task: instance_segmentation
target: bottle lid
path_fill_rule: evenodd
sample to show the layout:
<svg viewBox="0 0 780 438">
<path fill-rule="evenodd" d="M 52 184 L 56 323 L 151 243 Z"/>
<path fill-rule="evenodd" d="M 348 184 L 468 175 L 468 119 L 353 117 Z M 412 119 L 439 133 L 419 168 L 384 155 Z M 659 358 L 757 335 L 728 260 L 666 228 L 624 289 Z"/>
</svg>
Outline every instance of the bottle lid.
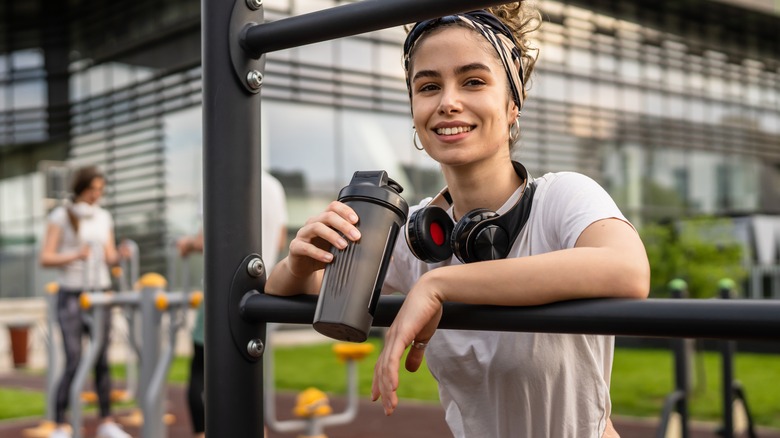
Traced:
<svg viewBox="0 0 780 438">
<path fill-rule="evenodd" d="M 339 194 L 339 201 L 343 202 L 353 200 L 361 200 L 378 203 L 395 210 L 405 223 L 408 212 L 408 205 L 404 198 L 399 195 L 403 190 L 400 184 L 387 176 L 387 171 L 359 171 L 355 172 L 349 185 L 343 188 Z"/>
</svg>

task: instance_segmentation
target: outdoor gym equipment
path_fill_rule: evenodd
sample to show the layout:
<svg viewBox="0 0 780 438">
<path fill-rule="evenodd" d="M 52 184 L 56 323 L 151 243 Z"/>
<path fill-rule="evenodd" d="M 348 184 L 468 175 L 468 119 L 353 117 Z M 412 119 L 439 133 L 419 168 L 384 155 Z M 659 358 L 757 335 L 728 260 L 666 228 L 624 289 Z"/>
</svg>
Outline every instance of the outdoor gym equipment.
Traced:
<svg viewBox="0 0 780 438">
<path fill-rule="evenodd" d="M 266 53 L 397 26 L 431 18 L 508 2 L 504 0 L 364 0 L 266 23 L 262 0 L 202 0 L 203 143 L 204 181 L 204 225 L 206 309 L 205 334 L 206 393 L 213 400 L 231 399 L 231 403 L 206 403 L 206 436 L 239 438 L 257 437 L 263 429 L 263 357 L 268 323 L 312 324 L 317 298 L 313 296 L 277 297 L 264 294 L 265 279 L 259 250 L 262 246 L 261 175 L 261 93 Z M 439 327 L 448 329 L 541 332 L 685 338 L 758 339 L 780 341 L 780 302 L 749 300 L 636 300 L 612 298 L 568 301 L 533 307 L 485 306 L 445 303 Z M 373 320 L 373 327 L 389 327 L 403 302 L 403 296 L 380 296 Z"/>
<path fill-rule="evenodd" d="M 56 427 L 55 411 L 56 395 L 64 366 L 58 346 L 58 321 L 57 306 L 59 290 L 59 284 L 54 281 L 45 285 L 46 318 L 44 338 L 45 342 L 47 359 L 45 392 L 46 404 L 44 420 L 36 427 L 28 428 L 23 431 L 24 436 L 28 438 L 47 438 Z M 132 351 L 127 357 L 127 390 L 114 389 L 111 393 L 111 401 L 124 401 L 131 400 L 134 396 L 134 390 L 137 384 L 137 372 L 136 359 L 138 352 L 137 342 L 134 336 L 135 332 L 134 312 L 126 312 L 128 331 L 126 340 Z M 111 273 L 116 281 L 120 291 L 132 291 L 131 285 L 138 279 L 139 265 L 139 252 L 137 243 L 129 239 L 122 242 L 130 249 L 130 257 L 120 261 L 120 265 L 112 269 Z M 92 402 L 98 398 L 94 392 L 82 392 L 81 400 L 85 402 Z M 83 283 L 88 284 L 89 277 L 86 262 L 85 265 Z M 93 254 L 102 254 L 102 248 L 96 246 L 92 247 Z M 99 263 L 92 263 L 91 268 L 96 269 Z"/>
<path fill-rule="evenodd" d="M 327 395 L 319 389 L 309 388 L 303 391 L 298 395 L 296 405 L 293 411 L 298 420 L 277 420 L 276 413 L 274 363 L 273 348 L 269 343 L 264 354 L 263 364 L 265 368 L 265 417 L 268 427 L 277 432 L 283 433 L 297 431 L 304 431 L 298 438 L 327 438 L 323 431 L 325 427 L 350 423 L 356 417 L 359 405 L 357 362 L 363 359 L 373 351 L 373 344 L 334 343 L 333 348 L 334 353 L 341 361 L 346 363 L 347 371 L 347 405 L 344 411 L 337 414 L 333 414 Z M 269 324 L 267 329 L 269 336 L 278 329 L 278 324 Z"/>
<path fill-rule="evenodd" d="M 202 296 L 199 292 L 165 292 L 166 280 L 161 275 L 151 273 L 143 276 L 139 281 L 140 292 L 100 293 L 83 293 L 80 297 L 82 308 L 93 316 L 93 333 L 87 353 L 80 363 L 71 389 L 70 402 L 72 407 L 71 422 L 75 438 L 80 438 L 81 417 L 82 409 L 80 396 L 87 374 L 97 358 L 101 344 L 106 334 L 102 324 L 111 306 L 124 306 L 137 308 L 141 316 L 141 366 L 138 390 L 138 398 L 143 419 L 142 436 L 152 438 L 164 438 L 167 434 L 164 423 L 164 409 L 163 405 L 165 382 L 174 350 L 176 333 L 183 325 L 183 317 L 179 317 L 187 307 L 194 307 L 201 304 Z M 171 315 L 168 330 L 169 340 L 163 351 L 161 344 L 162 321 L 163 312 Z"/>
<path fill-rule="evenodd" d="M 669 436 L 678 436 L 685 438 L 690 437 L 688 408 L 690 389 L 690 366 L 694 339 L 675 339 L 671 341 L 674 361 L 675 389 L 666 397 L 663 408 L 656 436 L 662 438 Z M 746 431 L 750 438 L 756 438 L 755 429 L 743 388 L 739 382 L 734 379 L 733 370 L 733 357 L 735 349 L 735 342 L 731 340 L 720 340 L 719 344 L 722 363 L 722 377 L 723 423 L 717 434 L 726 438 L 733 438 L 736 432 Z M 674 279 L 668 285 L 672 298 L 680 299 L 688 297 L 687 283 L 681 279 Z M 719 283 L 719 299 L 732 299 L 736 292 L 736 285 L 732 279 L 722 279 Z"/>
</svg>

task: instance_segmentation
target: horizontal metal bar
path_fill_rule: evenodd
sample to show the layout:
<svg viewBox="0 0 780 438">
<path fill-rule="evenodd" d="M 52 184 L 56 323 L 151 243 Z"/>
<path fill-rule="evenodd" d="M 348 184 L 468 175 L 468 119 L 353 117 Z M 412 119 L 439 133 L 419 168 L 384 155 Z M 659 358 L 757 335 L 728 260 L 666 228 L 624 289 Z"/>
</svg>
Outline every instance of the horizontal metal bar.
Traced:
<svg viewBox="0 0 780 438">
<path fill-rule="evenodd" d="M 649 299 L 645 300 L 617 299 L 612 298 L 565 301 L 541 306 L 522 307 L 473 305 L 445 303 L 439 329 L 469 329 L 473 330 L 589 334 L 682 338 L 746 339 L 780 341 L 780 301 L 764 300 L 744 300 Z M 247 298 L 241 313 L 248 320 L 260 323 L 275 322 L 279 323 L 312 324 L 317 296 L 278 297 L 260 294 Z M 402 304 L 404 298 L 399 296 L 381 296 L 375 314 L 372 326 L 387 327 L 391 324 Z"/>
<path fill-rule="evenodd" d="M 250 57 L 258 59 L 262 54 L 294 47 L 368 32 L 419 21 L 435 17 L 507 3 L 507 0 L 365 0 L 263 24 L 258 24 L 246 29 L 241 45 Z"/>
</svg>

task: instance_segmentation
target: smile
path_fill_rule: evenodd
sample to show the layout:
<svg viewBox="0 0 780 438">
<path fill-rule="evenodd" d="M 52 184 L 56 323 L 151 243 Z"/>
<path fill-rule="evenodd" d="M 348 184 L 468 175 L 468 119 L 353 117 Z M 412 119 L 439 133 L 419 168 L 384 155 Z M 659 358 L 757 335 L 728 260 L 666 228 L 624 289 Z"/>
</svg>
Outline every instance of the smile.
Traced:
<svg viewBox="0 0 780 438">
<path fill-rule="evenodd" d="M 438 128 L 434 131 L 439 135 L 454 135 L 466 132 L 470 132 L 473 128 L 470 126 L 461 126 L 457 127 Z"/>
</svg>

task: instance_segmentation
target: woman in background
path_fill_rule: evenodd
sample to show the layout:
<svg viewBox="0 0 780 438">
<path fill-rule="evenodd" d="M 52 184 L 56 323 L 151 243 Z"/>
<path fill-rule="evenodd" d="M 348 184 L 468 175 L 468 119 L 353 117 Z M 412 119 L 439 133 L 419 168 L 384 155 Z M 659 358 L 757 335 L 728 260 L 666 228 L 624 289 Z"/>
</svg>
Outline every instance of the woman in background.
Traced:
<svg viewBox="0 0 780 438">
<path fill-rule="evenodd" d="M 56 428 L 49 438 L 70 438 L 72 433 L 65 417 L 69 401 L 70 388 L 81 358 L 82 348 L 82 337 L 90 329 L 85 323 L 79 302 L 79 294 L 84 291 L 108 290 L 111 286 L 109 267 L 118 263 L 120 258 L 115 242 L 113 219 L 108 211 L 98 205 L 105 187 L 105 178 L 96 167 L 83 167 L 75 172 L 72 187 L 72 202 L 54 209 L 50 214 L 40 258 L 41 266 L 60 269 L 57 313 L 62 335 L 66 364 L 56 393 L 55 414 Z M 111 417 L 110 400 L 111 384 L 107 356 L 108 337 L 111 317 L 106 317 L 104 329 L 106 335 L 94 368 L 96 390 L 99 402 L 100 423 L 97 429 L 97 438 L 131 438 Z"/>
</svg>

